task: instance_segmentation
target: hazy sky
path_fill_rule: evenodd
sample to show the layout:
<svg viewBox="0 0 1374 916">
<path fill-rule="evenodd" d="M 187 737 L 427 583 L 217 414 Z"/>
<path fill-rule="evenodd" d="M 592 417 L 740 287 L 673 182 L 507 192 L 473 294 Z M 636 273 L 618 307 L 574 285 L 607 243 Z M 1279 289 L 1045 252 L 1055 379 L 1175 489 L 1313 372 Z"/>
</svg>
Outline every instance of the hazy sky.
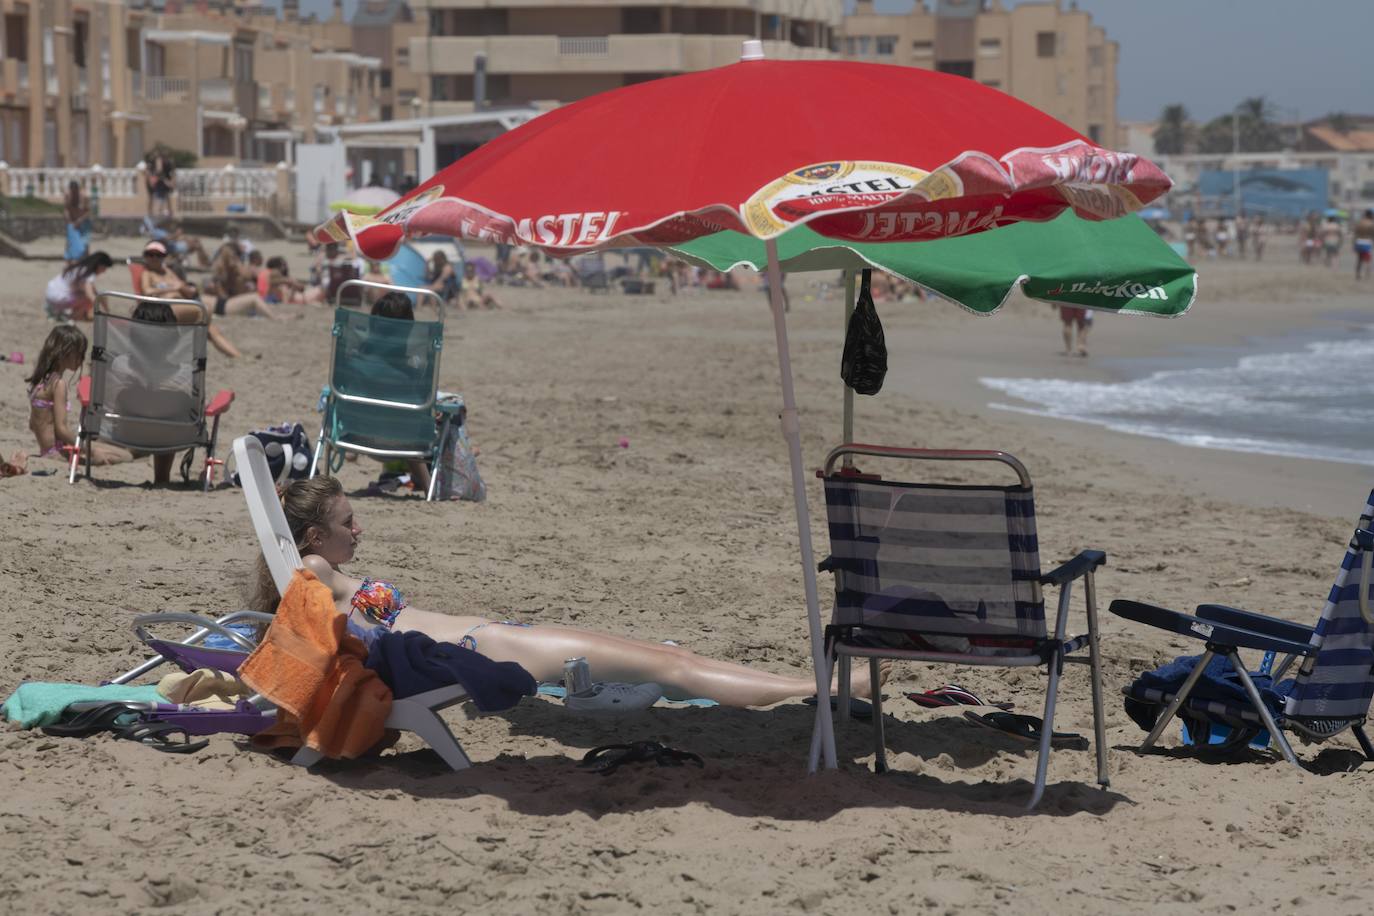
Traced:
<svg viewBox="0 0 1374 916">
<path fill-rule="evenodd" d="M 1167 103 L 1183 103 L 1195 119 L 1206 120 L 1228 111 L 1243 98 L 1263 94 L 1279 107 L 1282 119 L 1312 119 L 1333 111 L 1374 115 L 1374 0 L 1079 0 L 1079 4 L 1120 46 L 1118 115 L 1125 120 L 1153 120 Z M 874 0 L 880 12 L 902 12 L 912 9 L 913 0 Z M 333 0 L 301 0 L 302 10 L 328 14 Z M 350 14 L 357 0 L 345 0 L 345 8 Z M 1020 0 L 1003 0 L 1010 7 Z"/>
</svg>

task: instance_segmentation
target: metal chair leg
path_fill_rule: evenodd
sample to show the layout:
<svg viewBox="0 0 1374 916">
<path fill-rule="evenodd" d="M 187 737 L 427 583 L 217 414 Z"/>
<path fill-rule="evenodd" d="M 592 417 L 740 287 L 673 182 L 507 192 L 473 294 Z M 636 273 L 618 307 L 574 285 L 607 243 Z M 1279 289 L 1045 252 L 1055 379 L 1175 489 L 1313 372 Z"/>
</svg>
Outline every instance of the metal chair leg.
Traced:
<svg viewBox="0 0 1374 916">
<path fill-rule="evenodd" d="M 869 658 L 871 693 L 871 702 L 874 727 L 875 755 L 874 769 L 876 773 L 886 772 L 888 768 L 885 753 L 885 734 L 881 701 L 879 658 Z"/>
<path fill-rule="evenodd" d="M 1151 749 L 1167 726 L 1187 699 L 1205 669 L 1215 655 L 1214 651 L 1209 647 L 1204 652 L 1198 662 L 1153 728 L 1139 748 L 1141 752 Z"/>
<path fill-rule="evenodd" d="M 1057 691 L 1062 668 L 1062 649 L 1058 648 L 1052 653 L 1049 663 L 1049 682 L 1047 687 L 1035 780 L 1031 797 L 1026 806 L 1029 810 L 1037 806 L 1043 795 L 1046 782 L 1049 757 L 1052 750 L 1053 720 L 1057 697 Z"/>
<path fill-rule="evenodd" d="M 849 655 L 840 654 L 837 658 L 836 667 L 838 671 L 837 700 L 838 716 L 841 721 L 848 721 L 851 717 L 850 705 L 851 699 L 851 673 L 852 659 Z"/>
<path fill-rule="evenodd" d="M 1278 726 L 1262 699 L 1256 687 L 1246 670 L 1237 650 L 1233 648 L 1226 653 L 1247 694 L 1273 740 L 1279 745 L 1281 753 L 1288 762 L 1302 768 L 1286 737 Z"/>
<path fill-rule="evenodd" d="M 1364 731 L 1363 726 L 1357 725 L 1352 729 L 1359 744 L 1367 760 L 1374 760 L 1374 746 L 1371 745 L 1370 740 Z"/>
<path fill-rule="evenodd" d="M 1089 653 L 1094 725 L 1094 735 L 1097 760 L 1097 783 L 1105 787 L 1110 784 L 1109 779 L 1102 688 L 1101 661 L 1099 646 L 1099 635 L 1094 576 L 1090 571 L 1085 578 L 1085 595 L 1087 610 L 1089 638 Z"/>
</svg>

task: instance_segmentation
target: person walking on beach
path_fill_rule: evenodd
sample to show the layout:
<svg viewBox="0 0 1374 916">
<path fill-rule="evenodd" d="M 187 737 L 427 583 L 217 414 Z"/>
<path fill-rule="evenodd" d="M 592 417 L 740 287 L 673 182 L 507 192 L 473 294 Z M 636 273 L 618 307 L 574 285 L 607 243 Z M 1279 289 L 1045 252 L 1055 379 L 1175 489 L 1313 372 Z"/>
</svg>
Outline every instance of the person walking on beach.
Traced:
<svg viewBox="0 0 1374 916">
<path fill-rule="evenodd" d="M 1062 355 L 1071 356 L 1087 357 L 1088 353 L 1086 345 L 1087 337 L 1093 323 L 1093 313 L 1091 309 L 1061 305 L 1059 307 L 1064 347 Z M 1074 346 L 1075 330 L 1077 337 L 1077 347 Z"/>
<path fill-rule="evenodd" d="M 66 243 L 64 257 L 69 267 L 84 258 L 88 252 L 91 227 L 90 217 L 91 213 L 90 201 L 77 180 L 71 180 L 64 201 L 64 213 L 66 220 Z"/>
<path fill-rule="evenodd" d="M 148 216 L 155 219 L 159 214 L 154 211 L 160 209 L 162 215 L 170 219 L 175 219 L 174 207 L 172 201 L 175 188 L 175 164 L 161 147 L 156 147 L 146 163 L 145 180 L 149 195 L 148 204 Z"/>
<path fill-rule="evenodd" d="M 1344 238 L 1344 231 L 1338 219 L 1333 215 L 1328 215 L 1321 224 L 1319 236 L 1323 252 L 1325 265 L 1329 268 L 1336 267 L 1342 242 Z"/>
<path fill-rule="evenodd" d="M 1353 228 L 1353 247 L 1355 258 L 1355 280 L 1370 276 L 1371 272 L 1371 260 L 1374 256 L 1374 209 L 1366 209 L 1363 215 L 1355 224 Z"/>
<path fill-rule="evenodd" d="M 1251 249 L 1254 253 L 1254 258 L 1257 263 L 1262 260 L 1263 254 L 1269 231 L 1269 226 L 1265 223 L 1263 214 L 1254 217 L 1248 228 L 1248 232 Z"/>
</svg>

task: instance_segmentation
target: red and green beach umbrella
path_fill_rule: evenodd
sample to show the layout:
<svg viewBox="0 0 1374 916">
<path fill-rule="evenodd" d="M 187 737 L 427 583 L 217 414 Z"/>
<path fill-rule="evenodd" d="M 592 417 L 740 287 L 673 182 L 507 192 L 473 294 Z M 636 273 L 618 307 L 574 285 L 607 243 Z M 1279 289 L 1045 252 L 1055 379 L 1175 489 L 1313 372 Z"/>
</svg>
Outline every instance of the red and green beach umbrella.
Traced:
<svg viewBox="0 0 1374 916">
<path fill-rule="evenodd" d="M 1136 211 L 1168 190 L 1171 182 L 1158 167 L 1136 155 L 1103 149 L 1060 122 L 1025 103 L 968 79 L 916 68 L 836 61 L 765 61 L 757 41 L 749 41 L 739 64 L 637 84 L 584 99 L 541 115 L 467 154 L 374 218 L 342 214 L 311 233 L 316 242 L 352 240 L 367 258 L 389 258 L 407 236 L 442 234 L 543 248 L 556 255 L 631 246 L 673 247 L 729 229 L 765 242 L 783 397 L 782 424 L 789 453 L 809 627 L 819 696 L 815 742 L 829 768 L 836 765 L 814 558 L 778 265 L 778 239 L 802 226 L 827 239 L 864 243 L 930 241 L 985 232 L 1022 221 L 1045 222 L 1068 210 L 1087 221 L 1111 220 Z"/>
</svg>

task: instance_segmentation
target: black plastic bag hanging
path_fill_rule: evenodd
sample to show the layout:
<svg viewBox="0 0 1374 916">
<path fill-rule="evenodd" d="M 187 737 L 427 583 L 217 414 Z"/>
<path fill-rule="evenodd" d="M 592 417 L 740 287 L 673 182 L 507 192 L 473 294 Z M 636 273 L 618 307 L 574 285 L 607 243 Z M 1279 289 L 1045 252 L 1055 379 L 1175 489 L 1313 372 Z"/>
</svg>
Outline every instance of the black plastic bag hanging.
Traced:
<svg viewBox="0 0 1374 916">
<path fill-rule="evenodd" d="M 874 305 L 870 287 L 871 269 L 864 269 L 855 309 L 849 320 L 842 356 L 841 379 L 858 394 L 875 395 L 880 391 L 887 371 L 887 354 L 883 329 Z"/>
</svg>

